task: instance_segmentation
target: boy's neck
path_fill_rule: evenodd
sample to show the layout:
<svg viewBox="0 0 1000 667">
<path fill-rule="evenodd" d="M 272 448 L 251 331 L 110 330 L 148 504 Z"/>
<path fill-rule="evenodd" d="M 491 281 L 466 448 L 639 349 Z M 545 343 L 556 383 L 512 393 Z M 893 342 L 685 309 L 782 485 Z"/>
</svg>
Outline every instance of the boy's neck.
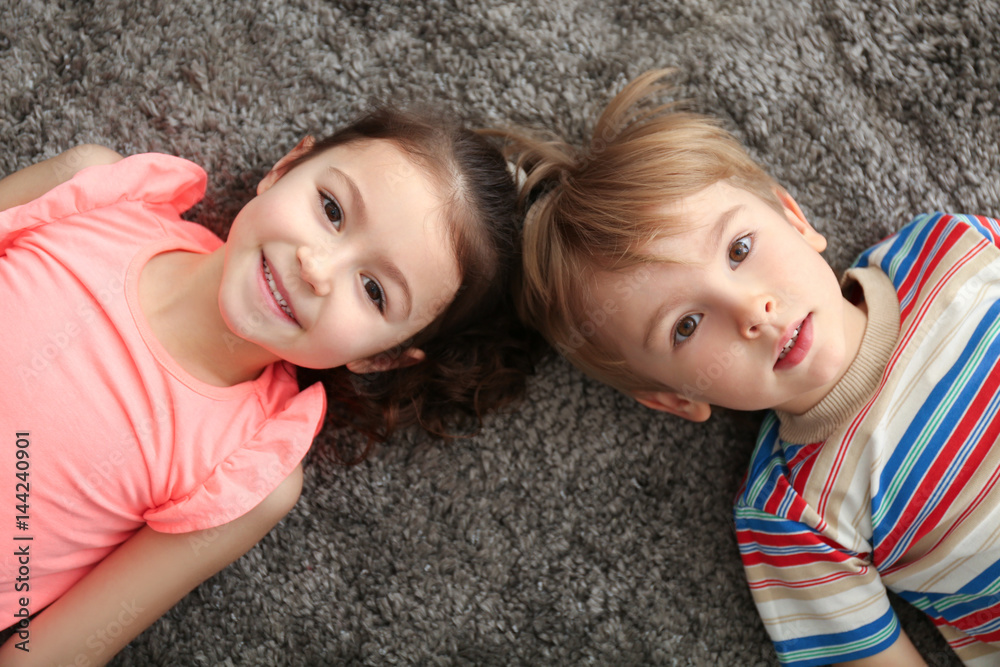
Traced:
<svg viewBox="0 0 1000 667">
<path fill-rule="evenodd" d="M 197 379 L 214 386 L 229 386 L 254 379 L 270 364 L 278 360 L 273 354 L 235 335 L 223 320 L 218 303 L 224 256 L 224 246 L 209 255 L 182 251 L 164 253 L 151 258 L 142 271 L 139 283 L 139 303 L 151 330 L 176 363 Z"/>
</svg>

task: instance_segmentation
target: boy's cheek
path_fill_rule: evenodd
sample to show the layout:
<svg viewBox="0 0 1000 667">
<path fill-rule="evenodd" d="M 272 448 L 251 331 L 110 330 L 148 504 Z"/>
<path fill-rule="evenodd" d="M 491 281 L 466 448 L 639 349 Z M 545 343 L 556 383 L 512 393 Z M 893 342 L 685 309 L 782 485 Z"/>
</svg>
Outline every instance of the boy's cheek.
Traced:
<svg viewBox="0 0 1000 667">
<path fill-rule="evenodd" d="M 634 289 L 624 280 L 620 280 L 615 283 L 614 288 L 615 293 L 620 295 L 624 298 L 630 298 Z"/>
<path fill-rule="evenodd" d="M 650 271 L 643 266 L 629 275 L 616 281 L 613 288 L 616 293 L 622 295 L 625 299 L 630 298 L 637 289 L 649 280 L 650 276 Z"/>
</svg>

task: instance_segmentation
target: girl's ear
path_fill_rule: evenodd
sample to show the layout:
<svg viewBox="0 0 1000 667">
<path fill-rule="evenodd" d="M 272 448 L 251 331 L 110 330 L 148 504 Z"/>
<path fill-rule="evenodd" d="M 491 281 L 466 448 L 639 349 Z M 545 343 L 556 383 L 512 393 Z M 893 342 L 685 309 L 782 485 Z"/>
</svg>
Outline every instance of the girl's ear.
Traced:
<svg viewBox="0 0 1000 667">
<path fill-rule="evenodd" d="M 823 252 L 827 246 L 826 239 L 813 228 L 798 205 L 788 192 L 783 188 L 775 185 L 774 192 L 783 206 L 786 216 L 789 221 L 804 237 L 808 244 L 818 252 Z"/>
<path fill-rule="evenodd" d="M 346 363 L 346 367 L 349 371 L 356 374 L 367 374 L 411 366 L 423 360 L 426 356 L 422 350 L 415 348 L 406 348 L 394 355 L 392 351 L 380 353 L 371 357 Z"/>
<path fill-rule="evenodd" d="M 669 413 L 694 422 L 704 422 L 711 416 L 711 407 L 708 403 L 691 399 L 675 392 L 667 391 L 658 391 L 656 392 L 633 392 L 633 397 L 642 404 L 652 409 Z"/>
<path fill-rule="evenodd" d="M 297 145 L 277 162 L 263 179 L 259 183 L 257 189 L 257 194 L 260 195 L 272 186 L 287 170 L 290 163 L 308 153 L 312 148 L 315 142 L 314 138 L 307 134 Z"/>
</svg>

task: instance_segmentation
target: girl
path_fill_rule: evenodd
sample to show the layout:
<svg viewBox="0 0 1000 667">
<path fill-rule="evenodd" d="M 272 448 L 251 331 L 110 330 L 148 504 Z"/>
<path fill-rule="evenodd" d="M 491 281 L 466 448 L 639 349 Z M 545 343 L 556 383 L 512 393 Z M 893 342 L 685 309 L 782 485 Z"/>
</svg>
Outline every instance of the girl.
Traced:
<svg viewBox="0 0 1000 667">
<path fill-rule="evenodd" d="M 18 501 L 16 527 L 9 530 L 0 580 L 0 613 L 15 632 L 0 651 L 0 664 L 103 664 L 186 593 L 245 552 L 285 515 L 300 495 L 303 457 L 323 421 L 326 394 L 318 383 L 299 391 L 293 366 L 326 370 L 334 422 L 352 424 L 371 436 L 384 437 L 396 426 L 417 423 L 439 435 L 456 413 L 476 416 L 517 396 L 523 386 L 527 358 L 510 325 L 506 281 L 516 260 L 515 189 L 501 154 L 475 133 L 430 118 L 380 109 L 319 143 L 308 136 L 274 166 L 234 221 L 226 242 L 178 216 L 203 195 L 206 177 L 202 169 L 180 158 L 149 154 L 126 158 L 98 146 L 82 146 L 0 180 L 0 288 L 4 296 L 6 362 L 0 370 L 0 395 L 8 441 L 3 488 Z"/>
</svg>

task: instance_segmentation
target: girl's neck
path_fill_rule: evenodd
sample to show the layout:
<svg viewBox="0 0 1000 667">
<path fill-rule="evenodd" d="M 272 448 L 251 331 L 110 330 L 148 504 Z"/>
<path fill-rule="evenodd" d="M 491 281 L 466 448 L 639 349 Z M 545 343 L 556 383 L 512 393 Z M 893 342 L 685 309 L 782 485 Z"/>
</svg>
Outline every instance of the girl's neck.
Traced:
<svg viewBox="0 0 1000 667">
<path fill-rule="evenodd" d="M 270 364 L 278 360 L 273 354 L 239 337 L 229 329 L 222 317 L 218 303 L 224 256 L 224 246 L 209 255 L 182 251 L 168 252 L 152 257 L 142 271 L 139 283 L 139 300 L 142 311 L 153 333 L 177 364 L 197 379 L 214 386 L 229 386 L 254 379 Z"/>
</svg>

